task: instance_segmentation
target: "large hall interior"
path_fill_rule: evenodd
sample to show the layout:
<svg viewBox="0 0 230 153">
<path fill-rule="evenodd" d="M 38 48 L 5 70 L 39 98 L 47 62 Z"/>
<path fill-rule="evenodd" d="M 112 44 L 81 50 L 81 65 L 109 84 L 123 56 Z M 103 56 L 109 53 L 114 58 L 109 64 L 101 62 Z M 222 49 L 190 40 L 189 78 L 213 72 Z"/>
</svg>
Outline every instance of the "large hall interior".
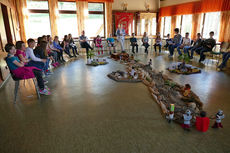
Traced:
<svg viewBox="0 0 230 153">
<path fill-rule="evenodd" d="M 0 0 L 0 153 L 230 153 L 230 18 L 230 0 Z"/>
</svg>

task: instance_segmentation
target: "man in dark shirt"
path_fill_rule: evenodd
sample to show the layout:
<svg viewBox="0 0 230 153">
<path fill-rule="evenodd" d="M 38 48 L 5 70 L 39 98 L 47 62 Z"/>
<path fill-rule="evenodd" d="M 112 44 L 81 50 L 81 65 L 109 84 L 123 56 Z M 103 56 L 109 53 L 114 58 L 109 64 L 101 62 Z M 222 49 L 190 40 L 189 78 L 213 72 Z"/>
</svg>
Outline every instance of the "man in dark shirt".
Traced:
<svg viewBox="0 0 230 153">
<path fill-rule="evenodd" d="M 135 35 L 136 34 L 132 33 L 132 37 L 130 38 L 130 42 L 132 47 L 132 51 L 135 55 L 134 48 L 135 46 L 136 48 L 136 53 L 138 53 L 138 49 L 137 38 L 136 40 Z"/>
<path fill-rule="evenodd" d="M 188 52 L 190 59 L 193 59 L 193 55 L 195 50 L 200 47 L 201 47 L 202 39 L 201 38 L 201 34 L 199 33 L 197 33 L 197 38 L 194 42 L 192 47 L 188 49 L 191 50 L 191 55 L 189 54 L 189 50 Z"/>
<path fill-rule="evenodd" d="M 87 41 L 87 37 L 85 35 L 85 31 L 82 31 L 82 35 L 79 37 L 80 41 L 80 44 L 82 48 L 86 48 L 87 59 L 88 57 L 89 59 L 89 55 L 88 53 L 89 47 L 92 51 L 93 49 L 89 44 Z"/>
<path fill-rule="evenodd" d="M 214 33 L 212 30 L 210 33 L 210 38 L 206 39 L 203 41 L 202 42 L 201 47 L 200 47 L 195 50 L 200 56 L 199 62 L 204 61 L 206 57 L 204 54 L 206 52 L 211 52 L 213 48 L 216 44 L 216 40 L 213 38 L 214 34 Z"/>
</svg>

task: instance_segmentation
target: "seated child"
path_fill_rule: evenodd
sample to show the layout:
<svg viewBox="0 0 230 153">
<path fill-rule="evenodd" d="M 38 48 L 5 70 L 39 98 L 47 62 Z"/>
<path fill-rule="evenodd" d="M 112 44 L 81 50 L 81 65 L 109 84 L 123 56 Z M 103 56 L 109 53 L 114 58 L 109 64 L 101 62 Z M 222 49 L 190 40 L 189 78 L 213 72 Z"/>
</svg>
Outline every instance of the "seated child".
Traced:
<svg viewBox="0 0 230 153">
<path fill-rule="evenodd" d="M 191 44 L 191 39 L 189 38 L 189 34 L 188 31 L 185 35 L 185 37 L 183 39 L 183 43 L 181 45 L 177 47 L 178 54 L 181 56 L 182 54 L 180 50 L 181 49 L 183 49 L 185 54 L 188 53 L 188 49 L 190 48 Z"/>
<path fill-rule="evenodd" d="M 17 56 L 19 60 L 26 64 L 30 61 L 26 58 L 26 52 L 25 54 L 26 49 L 25 44 L 23 41 L 17 41 L 16 44 L 16 50 L 17 48 L 15 56 Z"/>
<path fill-rule="evenodd" d="M 115 41 L 113 37 L 112 39 L 112 35 L 111 33 L 109 38 L 107 38 L 107 42 L 109 47 L 110 55 L 111 53 L 111 48 L 112 46 L 115 54 L 116 52 L 115 45 Z"/>
<path fill-rule="evenodd" d="M 47 49 L 48 43 L 45 41 L 41 41 L 37 47 L 35 48 L 34 52 L 35 56 L 39 58 L 44 59 L 46 60 L 45 67 L 44 66 L 43 70 L 46 76 L 47 75 L 53 74 L 49 71 L 49 64 L 50 58 L 48 56 Z"/>
<path fill-rule="evenodd" d="M 136 53 L 138 53 L 138 48 L 137 39 L 135 37 L 135 33 L 132 33 L 132 38 L 131 36 L 130 41 L 132 48 L 132 53 L 135 54 L 134 49 L 136 46 Z"/>
<path fill-rule="evenodd" d="M 6 58 L 5 59 L 9 68 L 11 72 L 16 78 L 23 79 L 28 79 L 36 77 L 38 85 L 40 90 L 39 89 L 40 94 L 49 95 L 50 95 L 50 92 L 46 89 L 45 88 L 44 81 L 42 77 L 42 73 L 41 70 L 35 67 L 25 67 L 23 62 L 18 59 L 18 57 L 14 56 L 16 52 L 15 46 L 13 44 L 9 43 L 5 45 L 5 49 L 8 54 Z"/>
<path fill-rule="evenodd" d="M 170 38 L 170 34 L 167 34 L 166 45 L 164 47 L 167 49 L 169 45 L 173 43 L 172 39 Z"/>
<path fill-rule="evenodd" d="M 155 41 L 156 41 L 154 45 L 155 52 L 157 52 L 157 45 L 159 48 L 159 53 L 161 53 L 162 40 L 160 34 L 161 33 L 157 33 L 157 36 Z"/>
<path fill-rule="evenodd" d="M 95 40 L 95 46 L 101 50 L 101 54 L 103 54 L 103 49 L 102 40 L 100 36 L 98 34 Z M 100 55 L 100 51 L 98 51 L 99 56 Z"/>
<path fill-rule="evenodd" d="M 46 61 L 47 61 L 46 59 L 42 59 L 35 56 L 33 50 L 33 49 L 35 46 L 35 41 L 33 39 L 29 39 L 27 40 L 28 46 L 26 49 L 26 58 L 30 60 L 29 61 L 27 65 L 28 66 L 33 66 L 41 70 L 43 70 L 43 69 L 45 66 Z"/>
<path fill-rule="evenodd" d="M 208 117 L 206 117 L 206 112 L 205 111 L 201 111 L 200 114 L 200 116 L 198 117 L 196 117 L 196 128 L 198 131 L 205 132 L 208 130 L 209 126 L 209 122 L 210 122 Z"/>
</svg>

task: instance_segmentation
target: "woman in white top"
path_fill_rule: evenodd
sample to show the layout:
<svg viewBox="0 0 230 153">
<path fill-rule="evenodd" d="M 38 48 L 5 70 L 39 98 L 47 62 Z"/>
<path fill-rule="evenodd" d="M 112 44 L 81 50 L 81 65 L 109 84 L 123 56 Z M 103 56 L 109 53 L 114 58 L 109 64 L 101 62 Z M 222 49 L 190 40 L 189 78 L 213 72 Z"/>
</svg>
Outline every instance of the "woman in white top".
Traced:
<svg viewBox="0 0 230 153">
<path fill-rule="evenodd" d="M 145 48 L 145 53 L 148 54 L 148 47 L 150 46 L 148 42 L 149 42 L 149 39 L 146 32 L 145 31 L 142 39 L 143 45 Z"/>
<path fill-rule="evenodd" d="M 184 42 L 178 47 L 177 48 L 178 53 L 181 57 L 182 54 L 180 50 L 181 49 L 185 50 L 184 51 L 185 54 L 189 47 L 190 49 L 191 46 L 191 38 L 190 40 L 189 35 L 188 31 L 185 35 L 185 36 L 182 41 Z"/>
</svg>

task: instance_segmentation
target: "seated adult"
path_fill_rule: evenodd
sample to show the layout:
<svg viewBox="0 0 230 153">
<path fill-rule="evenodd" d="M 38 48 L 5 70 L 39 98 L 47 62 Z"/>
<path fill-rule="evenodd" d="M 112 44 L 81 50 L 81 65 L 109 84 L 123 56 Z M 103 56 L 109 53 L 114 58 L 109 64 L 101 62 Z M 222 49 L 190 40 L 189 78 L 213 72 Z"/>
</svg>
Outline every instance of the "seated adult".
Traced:
<svg viewBox="0 0 230 153">
<path fill-rule="evenodd" d="M 145 48 L 145 53 L 148 54 L 148 47 L 150 46 L 148 42 L 149 42 L 149 39 L 146 32 L 145 31 L 142 39 L 143 45 Z"/>
<path fill-rule="evenodd" d="M 172 39 L 170 38 L 170 34 L 167 34 L 166 45 L 164 47 L 167 49 L 170 43 L 171 45 L 172 43 Z"/>
<path fill-rule="evenodd" d="M 213 48 L 216 44 L 216 40 L 213 38 L 214 34 L 214 33 L 212 30 L 209 35 L 210 35 L 210 38 L 206 39 L 203 41 L 202 42 L 201 47 L 200 47 L 195 50 L 200 56 L 199 62 L 204 61 L 206 57 L 204 54 L 206 52 L 211 52 Z"/>
<path fill-rule="evenodd" d="M 60 45 L 58 36 L 55 36 L 54 39 L 53 43 L 53 47 L 58 50 L 59 50 L 60 61 L 63 62 L 65 62 L 63 55 L 63 50 L 64 50 Z"/>
<path fill-rule="evenodd" d="M 132 38 L 131 36 L 130 41 L 132 48 L 132 53 L 134 53 L 135 55 L 134 49 L 136 46 L 136 53 L 138 53 L 138 48 L 137 39 L 135 37 L 135 33 L 132 33 Z"/>
<path fill-rule="evenodd" d="M 168 56 L 173 56 L 174 52 L 174 49 L 181 45 L 182 37 L 179 33 L 179 28 L 176 28 L 174 29 L 175 35 L 172 41 L 172 42 L 169 43 L 169 49 L 170 55 Z"/>
<path fill-rule="evenodd" d="M 77 48 L 75 44 L 71 34 L 68 34 L 68 39 L 69 45 L 72 50 L 74 56 L 77 57 L 75 56 L 79 55 L 77 51 Z"/>
<path fill-rule="evenodd" d="M 188 49 L 188 54 L 191 60 L 192 59 L 193 59 L 194 52 L 197 48 L 201 47 L 202 40 L 201 35 L 200 33 L 197 33 L 197 39 L 193 42 L 193 46 Z M 190 55 L 189 50 L 191 50 L 191 54 Z"/>
<path fill-rule="evenodd" d="M 180 50 L 181 49 L 183 49 L 185 54 L 188 53 L 188 49 L 190 48 L 191 44 L 191 38 L 190 40 L 189 35 L 188 31 L 185 35 L 185 36 L 182 40 L 182 44 L 181 45 L 177 47 L 177 49 L 179 56 L 182 56 L 182 54 Z"/>
<path fill-rule="evenodd" d="M 111 35 L 110 33 L 109 38 L 107 38 L 107 42 L 109 47 L 110 55 L 111 53 L 111 48 L 112 46 L 114 50 L 114 54 L 116 52 L 115 43 L 115 41 L 113 37 L 112 38 L 112 33 Z"/>
<path fill-rule="evenodd" d="M 65 35 L 63 40 L 61 44 L 61 46 L 64 50 L 64 51 L 70 58 L 74 57 L 70 54 L 70 48 L 69 44 L 68 37 L 69 36 Z"/>
<path fill-rule="evenodd" d="M 227 52 L 223 53 L 223 59 L 222 63 L 217 67 L 221 70 L 226 67 L 228 59 L 230 58 L 230 48 L 228 48 Z M 230 47 L 230 46 L 229 45 L 229 47 Z"/>
<path fill-rule="evenodd" d="M 47 61 L 46 59 L 42 59 L 35 56 L 33 50 L 33 49 L 35 46 L 35 41 L 33 39 L 29 39 L 27 40 L 28 48 L 27 46 L 25 53 L 26 51 L 26 58 L 30 60 L 29 61 L 27 65 L 28 66 L 33 66 L 39 68 L 41 70 L 43 70 L 46 62 Z"/>
<path fill-rule="evenodd" d="M 87 59 L 88 57 L 89 59 L 89 52 L 88 54 L 89 49 L 93 50 L 93 48 L 91 47 L 87 41 L 88 39 L 85 35 L 85 31 L 82 31 L 82 35 L 78 38 L 80 39 L 80 44 L 82 48 L 86 48 Z"/>
<path fill-rule="evenodd" d="M 162 40 L 160 34 L 161 33 L 157 33 L 157 35 L 154 46 L 155 52 L 157 52 L 157 45 L 159 48 L 159 53 L 161 53 Z"/>
</svg>

